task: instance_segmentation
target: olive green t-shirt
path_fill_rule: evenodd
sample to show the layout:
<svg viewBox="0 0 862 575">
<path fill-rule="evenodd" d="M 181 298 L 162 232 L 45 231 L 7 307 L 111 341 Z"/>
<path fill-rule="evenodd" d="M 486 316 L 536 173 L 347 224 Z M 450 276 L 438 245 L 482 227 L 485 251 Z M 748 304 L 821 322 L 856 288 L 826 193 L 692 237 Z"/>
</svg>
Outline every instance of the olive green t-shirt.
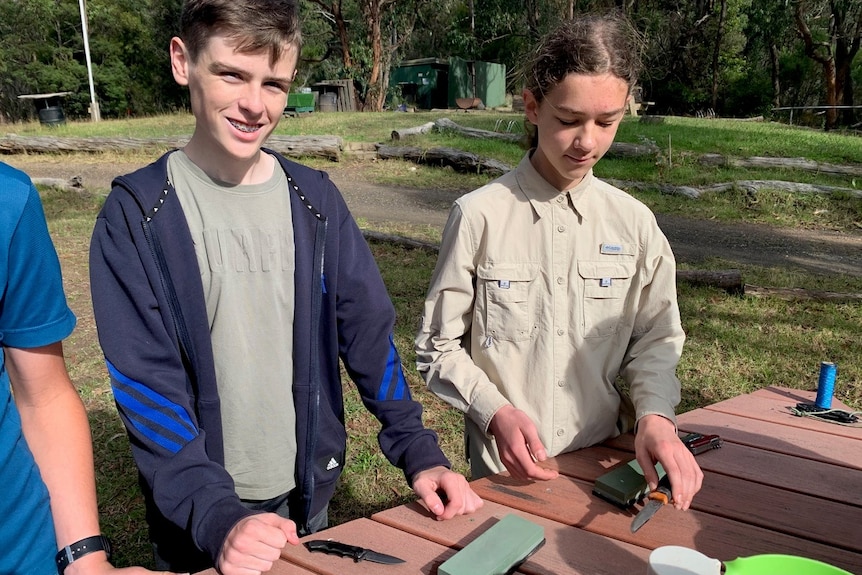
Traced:
<svg viewBox="0 0 862 575">
<path fill-rule="evenodd" d="M 295 487 L 295 460 L 296 456 L 295 413 L 292 393 L 295 248 L 286 175 L 277 162 L 269 181 L 254 185 L 234 185 L 212 179 L 190 160 L 182 150 L 169 157 L 168 172 L 184 211 L 193 238 L 206 301 L 221 406 L 226 468 L 234 480 L 237 494 L 243 499 L 264 500 L 286 493 Z"/>
</svg>

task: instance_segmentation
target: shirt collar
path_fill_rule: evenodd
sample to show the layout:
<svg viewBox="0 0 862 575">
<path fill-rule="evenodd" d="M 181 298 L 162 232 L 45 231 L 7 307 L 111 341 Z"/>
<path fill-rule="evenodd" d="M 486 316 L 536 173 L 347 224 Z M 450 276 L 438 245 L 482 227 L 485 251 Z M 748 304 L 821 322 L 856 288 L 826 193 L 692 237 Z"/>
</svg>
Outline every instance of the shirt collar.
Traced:
<svg viewBox="0 0 862 575">
<path fill-rule="evenodd" d="M 534 150 L 530 150 L 524 155 L 517 168 L 517 181 L 521 191 L 526 197 L 538 217 L 545 217 L 552 208 L 551 202 L 562 195 L 567 197 L 567 202 L 583 221 L 586 215 L 577 209 L 578 200 L 582 198 L 590 187 L 594 177 L 592 168 L 578 184 L 567 190 L 561 192 L 554 187 L 537 172 L 530 159 Z"/>
</svg>

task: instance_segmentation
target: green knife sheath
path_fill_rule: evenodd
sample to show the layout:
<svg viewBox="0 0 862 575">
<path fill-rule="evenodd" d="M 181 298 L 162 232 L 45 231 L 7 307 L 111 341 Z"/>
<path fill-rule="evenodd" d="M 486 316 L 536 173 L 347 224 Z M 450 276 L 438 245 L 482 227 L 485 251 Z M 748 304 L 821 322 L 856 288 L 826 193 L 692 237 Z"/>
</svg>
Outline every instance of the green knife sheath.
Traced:
<svg viewBox="0 0 862 575">
<path fill-rule="evenodd" d="M 438 567 L 438 575 L 501 575 L 510 573 L 539 547 L 544 543 L 544 531 L 543 527 L 514 514 L 508 514 Z"/>
</svg>

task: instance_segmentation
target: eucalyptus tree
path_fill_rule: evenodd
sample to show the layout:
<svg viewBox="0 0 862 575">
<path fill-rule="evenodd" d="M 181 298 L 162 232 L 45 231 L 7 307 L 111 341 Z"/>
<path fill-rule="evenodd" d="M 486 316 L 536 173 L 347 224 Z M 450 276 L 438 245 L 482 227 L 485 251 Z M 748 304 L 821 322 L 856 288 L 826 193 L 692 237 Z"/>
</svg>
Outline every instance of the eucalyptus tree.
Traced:
<svg viewBox="0 0 862 575">
<path fill-rule="evenodd" d="M 73 114 L 88 102 L 86 67 L 75 56 L 82 51 L 82 40 L 77 2 L 61 2 L 54 0 L 0 0 L 0 88 L 0 113 L 12 122 L 33 116 L 34 109 L 31 102 L 23 102 L 18 99 L 19 95 L 39 93 L 72 92 L 66 100 L 67 105 Z"/>
<path fill-rule="evenodd" d="M 793 14 L 797 29 L 805 47 L 805 53 L 820 66 L 823 78 L 826 110 L 826 128 L 830 129 L 838 126 L 838 105 L 853 106 L 852 64 L 862 41 L 862 3 L 857 0 L 793 0 L 792 5 Z M 852 123 L 853 116 L 852 110 L 847 109 L 844 115 L 845 123 Z"/>
</svg>

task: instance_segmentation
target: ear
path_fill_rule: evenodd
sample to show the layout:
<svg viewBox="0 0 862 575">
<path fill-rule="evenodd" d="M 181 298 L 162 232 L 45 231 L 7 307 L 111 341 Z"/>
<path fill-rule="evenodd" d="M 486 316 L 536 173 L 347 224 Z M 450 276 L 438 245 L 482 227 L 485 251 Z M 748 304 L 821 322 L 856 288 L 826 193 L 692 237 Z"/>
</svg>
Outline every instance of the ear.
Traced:
<svg viewBox="0 0 862 575">
<path fill-rule="evenodd" d="M 191 62 L 186 48 L 183 41 L 177 37 L 173 37 L 170 42 L 170 48 L 169 48 L 172 72 L 175 80 L 180 86 L 187 86 L 189 83 L 189 69 Z"/>
<path fill-rule="evenodd" d="M 534 125 L 538 125 L 538 119 L 539 103 L 538 101 L 530 90 L 525 88 L 522 93 L 525 109 L 525 115 L 528 121 Z"/>
</svg>

